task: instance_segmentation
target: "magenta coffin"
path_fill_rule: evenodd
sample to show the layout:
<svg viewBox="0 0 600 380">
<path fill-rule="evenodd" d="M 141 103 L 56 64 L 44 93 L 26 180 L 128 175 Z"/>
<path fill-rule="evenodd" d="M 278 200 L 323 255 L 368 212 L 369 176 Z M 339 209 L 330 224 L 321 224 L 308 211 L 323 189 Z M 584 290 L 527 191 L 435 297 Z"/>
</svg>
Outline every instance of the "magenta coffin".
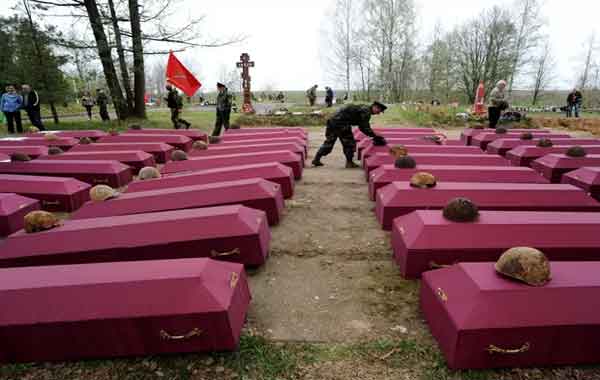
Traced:
<svg viewBox="0 0 600 380">
<path fill-rule="evenodd" d="M 482 133 L 495 133 L 495 129 L 490 128 L 480 129 L 468 128 L 463 130 L 459 139 L 464 142 L 465 145 L 471 145 L 472 143 L 471 139 L 475 136 Z M 547 130 L 537 129 L 516 129 L 510 128 L 508 131 L 511 133 L 520 133 L 527 132 L 531 133 L 535 132 L 537 134 L 545 134 L 551 132 Z"/>
<path fill-rule="evenodd" d="M 369 179 L 369 195 L 371 200 L 375 200 L 375 195 L 378 189 L 395 181 L 409 181 L 414 174 L 420 171 L 428 172 L 436 176 L 437 180 L 441 182 L 471 182 L 494 183 L 548 183 L 548 181 L 532 169 L 520 167 L 484 166 L 453 166 L 431 165 L 419 165 L 414 169 L 399 169 L 394 167 L 394 165 L 383 165 L 372 172 Z"/>
<path fill-rule="evenodd" d="M 4 307 L 0 317 L 0 338 L 4 343 L 0 349 L 0 362 L 32 362 L 150 355 L 172 353 L 237 350 L 250 298 L 250 293 L 243 265 L 201 258 L 191 259 L 110 263 L 4 269 L 0 270 L 0 301 Z"/>
<path fill-rule="evenodd" d="M 89 198 L 89 191 L 91 186 L 73 178 L 50 177 L 23 175 L 10 175 L 0 174 L 0 192 L 5 193 L 15 193 L 26 197 L 35 199 L 40 201 L 42 209 L 49 211 L 71 212 L 76 210 L 82 206 Z"/>
<path fill-rule="evenodd" d="M 432 128 L 422 128 L 418 127 L 416 128 L 394 127 L 372 127 L 372 130 L 377 134 L 388 132 L 402 132 L 410 133 L 419 132 L 432 134 L 437 132 Z M 364 138 L 369 138 L 361 132 L 359 128 L 353 129 L 353 135 L 358 142 Z"/>
<path fill-rule="evenodd" d="M 486 152 L 492 154 L 498 154 L 503 156 L 512 149 L 521 146 L 537 146 L 539 139 L 533 140 L 523 140 L 511 138 L 503 139 L 498 139 L 487 145 Z M 580 138 L 551 138 L 551 140 L 555 146 L 565 146 L 584 145 L 582 146 L 591 145 L 600 145 L 600 139 Z"/>
<path fill-rule="evenodd" d="M 207 134 L 201 131 L 192 129 L 188 130 L 184 130 L 182 129 L 178 130 L 170 129 L 148 129 L 136 130 L 130 129 L 124 132 L 126 134 L 132 134 L 155 135 L 175 135 L 184 136 L 194 141 L 207 141 Z"/>
<path fill-rule="evenodd" d="M 66 220 L 62 226 L 44 232 L 31 234 L 17 233 L 8 237 L 0 248 L 0 267 L 32 266 L 117 261 L 129 261 L 205 257 L 211 257 L 253 266 L 263 265 L 267 257 L 270 240 L 270 232 L 265 212 L 238 205 L 217 207 L 170 211 L 120 216 L 73 220 Z"/>
<path fill-rule="evenodd" d="M 453 223 L 444 218 L 441 210 L 430 211 L 418 210 L 393 220 L 392 243 L 395 259 L 403 276 L 409 278 L 416 278 L 424 272 L 437 266 L 466 261 L 496 261 L 504 251 L 512 247 L 528 246 L 540 249 L 552 260 L 567 261 L 596 261 L 600 259 L 600 212 L 572 212 L 480 211 L 479 221 L 472 223 Z"/>
<path fill-rule="evenodd" d="M 305 155 L 308 154 L 308 145 L 307 141 L 300 137 L 291 137 L 287 138 L 275 138 L 271 139 L 265 138 L 266 139 L 246 140 L 222 141 L 219 143 L 211 145 L 214 147 L 219 147 L 242 146 L 250 146 L 267 144 L 278 143 L 292 143 L 297 144 L 303 147 L 305 151 Z"/>
<path fill-rule="evenodd" d="M 265 211 L 270 224 L 274 225 L 279 222 L 284 205 L 281 189 L 279 185 L 260 178 L 255 178 L 228 182 L 221 182 L 209 184 L 172 188 L 157 190 L 122 194 L 118 197 L 104 202 L 88 202 L 79 211 L 72 215 L 71 219 L 80 219 L 145 213 L 238 204 Z"/>
<path fill-rule="evenodd" d="M 522 133 L 514 133 L 498 134 L 493 132 L 491 133 L 486 133 L 478 134 L 471 139 L 471 145 L 479 146 L 481 149 L 486 150 L 487 146 L 492 142 L 499 139 L 519 139 Z M 533 138 L 547 138 L 551 139 L 566 138 L 572 137 L 568 134 L 542 133 L 532 132 Z"/>
<path fill-rule="evenodd" d="M 171 175 L 157 179 L 131 182 L 126 191 L 128 193 L 172 188 L 177 187 L 198 185 L 219 182 L 226 182 L 244 179 L 261 178 L 280 185 L 284 198 L 289 198 L 293 196 L 294 184 L 294 178 L 292 169 L 279 163 L 271 163 L 225 167 L 221 168 L 196 171 L 190 174 L 185 174 Z"/>
<path fill-rule="evenodd" d="M 121 187 L 132 181 L 132 172 L 131 168 L 117 161 L 95 161 L 75 160 L 63 161 L 41 160 L 38 159 L 27 162 L 0 162 L 0 173 L 7 174 L 35 175 L 65 177 L 72 177 L 84 182 L 91 184 L 106 184 L 112 187 Z"/>
<path fill-rule="evenodd" d="M 134 175 L 138 173 L 140 169 L 146 166 L 156 166 L 156 163 L 152 154 L 141 151 L 124 150 L 122 151 L 94 152 L 67 152 L 62 154 L 43 156 L 38 159 L 43 160 L 81 160 L 92 161 L 103 160 L 118 161 L 132 168 Z"/>
<path fill-rule="evenodd" d="M 48 146 L 0 146 L 0 154 L 6 155 L 10 155 L 14 153 L 18 153 L 27 154 L 31 158 L 36 158 L 42 155 L 48 154 Z"/>
<path fill-rule="evenodd" d="M 243 127 L 239 129 L 229 129 L 225 131 L 225 134 L 238 134 L 261 133 L 284 132 L 291 132 L 300 133 L 306 138 L 308 137 L 308 133 L 304 128 L 298 127 L 258 127 L 254 128 L 248 127 Z"/>
<path fill-rule="evenodd" d="M 218 155 L 223 155 L 247 153 L 257 153 L 269 151 L 280 151 L 285 150 L 300 155 L 303 161 L 306 159 L 305 150 L 303 146 L 293 143 L 274 143 L 272 144 L 260 144 L 248 146 L 231 146 L 211 145 L 205 150 L 192 150 L 189 155 L 196 157 L 204 157 Z"/>
<path fill-rule="evenodd" d="M 600 307 L 600 262 L 551 262 L 552 279 L 546 286 L 534 287 L 502 277 L 495 272 L 493 263 L 461 263 L 447 268 L 425 273 L 421 283 L 420 306 L 433 336 L 437 341 L 449 367 L 453 369 L 478 369 L 500 367 L 517 367 L 570 365 L 600 362 L 600 316 L 597 311 Z"/>
<path fill-rule="evenodd" d="M 408 149 L 409 154 L 418 153 L 425 153 L 429 154 L 433 153 L 456 154 L 480 154 L 483 152 L 480 148 L 472 146 L 457 146 L 435 145 L 401 145 Z M 376 146 L 372 145 L 362 150 L 361 157 L 363 160 L 366 158 L 375 154 L 384 153 L 389 153 L 390 148 L 394 145 L 380 146 Z"/>
<path fill-rule="evenodd" d="M 428 165 L 466 165 L 489 166 L 506 166 L 510 163 L 502 157 L 483 154 L 460 154 L 438 153 L 409 153 L 415 160 L 417 164 Z M 367 178 L 372 171 L 378 167 L 389 164 L 394 164 L 395 160 L 389 153 L 378 153 L 371 156 L 365 160 L 363 166 L 366 172 Z"/>
<path fill-rule="evenodd" d="M 559 183 L 563 175 L 564 174 L 582 167 L 589 166 L 589 167 L 600 166 L 600 155 L 588 155 L 584 157 L 577 158 L 559 154 L 548 154 L 532 162 L 531 167 L 542 174 L 542 175 L 553 183 Z"/>
<path fill-rule="evenodd" d="M 0 153 L 0 162 L 4 161 L 5 162 L 10 162 L 10 157 L 9 155 L 4 153 Z"/>
<path fill-rule="evenodd" d="M 386 138 L 388 148 L 394 145 L 420 145 L 441 147 L 448 146 L 461 146 L 465 145 L 458 140 L 444 140 L 442 144 L 437 144 L 433 141 L 419 138 Z M 363 150 L 373 146 L 372 139 L 368 138 L 361 141 L 357 144 L 357 154 L 359 159 L 361 159 Z"/>
<path fill-rule="evenodd" d="M 161 171 L 164 174 L 182 173 L 215 168 L 231 166 L 237 166 L 241 163 L 248 164 L 253 164 L 273 162 L 278 162 L 292 168 L 295 179 L 302 179 L 303 164 L 302 157 L 289 151 L 270 151 L 272 152 L 248 153 L 224 155 L 204 157 L 196 157 L 183 161 L 171 161 L 164 165 Z"/>
<path fill-rule="evenodd" d="M 450 200 L 459 197 L 465 197 L 473 201 L 482 210 L 529 211 L 600 211 L 600 203 L 578 188 L 570 185 L 546 184 L 496 183 L 474 183 L 442 182 L 430 189 L 418 189 L 411 186 L 408 181 L 403 182 L 394 182 L 380 189 L 376 196 L 376 216 L 383 228 L 387 230 L 391 229 L 393 219 L 419 209 L 443 209 Z"/>
<path fill-rule="evenodd" d="M 46 131 L 26 134 L 26 136 L 37 137 L 42 137 L 46 134 L 51 133 L 56 135 L 60 137 L 67 137 L 79 139 L 86 137 L 91 139 L 96 140 L 101 137 L 109 135 L 106 132 L 98 130 L 72 130 L 68 131 L 64 130 L 53 130 L 49 131 Z"/>
<path fill-rule="evenodd" d="M 68 153 L 79 152 L 100 152 L 123 151 L 133 150 L 146 152 L 153 155 L 156 162 L 162 164 L 170 160 L 170 157 L 174 147 L 165 143 L 96 143 L 92 144 L 81 144 L 74 147 Z"/>
<path fill-rule="evenodd" d="M 583 167 L 563 175 L 562 179 L 562 183 L 566 183 L 571 184 L 585 190 L 587 192 L 593 197 L 600 202 L 600 167 Z"/>
<path fill-rule="evenodd" d="M 5 237 L 23 228 L 24 226 L 24 217 L 27 213 L 40 209 L 40 203 L 38 200 L 29 198 L 13 193 L 0 193 L 0 237 Z"/>
<path fill-rule="evenodd" d="M 545 148 L 534 146 L 519 146 L 510 150 L 505 154 L 505 158 L 510 161 L 511 165 L 518 166 L 530 166 L 533 161 L 548 154 L 564 154 L 572 145 L 564 145 L 558 146 L 556 145 L 552 147 Z M 585 150 L 590 154 L 600 154 L 600 140 L 598 140 L 596 145 L 588 145 L 584 146 Z"/>
<path fill-rule="evenodd" d="M 193 142 L 189 137 L 173 134 L 119 134 L 121 135 L 107 136 L 100 139 L 97 142 L 104 143 L 146 143 L 150 142 L 159 143 L 165 143 L 171 145 L 180 150 L 189 151 L 192 146 Z"/>
<path fill-rule="evenodd" d="M 48 140 L 43 137 L 7 137 L 3 138 L 0 138 L 0 146 L 8 146 L 12 147 L 17 146 L 55 146 L 59 147 L 64 150 L 68 150 L 79 143 L 79 140 L 74 138 L 68 137 L 60 137 L 54 140 Z"/>
<path fill-rule="evenodd" d="M 300 138 L 304 140 L 305 136 L 304 132 L 300 131 L 289 131 L 287 130 L 282 132 L 265 132 L 243 133 L 225 134 L 221 136 L 222 141 L 228 142 L 235 141 L 254 140 L 261 139 L 284 138 Z"/>
</svg>

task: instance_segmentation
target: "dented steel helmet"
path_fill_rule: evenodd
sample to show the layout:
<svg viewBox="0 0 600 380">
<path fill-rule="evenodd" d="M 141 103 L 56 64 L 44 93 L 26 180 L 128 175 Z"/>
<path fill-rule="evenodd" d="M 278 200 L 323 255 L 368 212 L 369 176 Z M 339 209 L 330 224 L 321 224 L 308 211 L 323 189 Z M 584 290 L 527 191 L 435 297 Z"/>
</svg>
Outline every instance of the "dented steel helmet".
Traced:
<svg viewBox="0 0 600 380">
<path fill-rule="evenodd" d="M 57 139 L 59 138 L 56 134 L 52 133 L 45 133 L 44 136 L 45 139 L 51 141 L 59 140 Z"/>
<path fill-rule="evenodd" d="M 56 217 L 55 215 L 49 212 L 43 211 L 32 211 L 25 215 L 24 220 L 24 228 L 27 233 L 33 233 L 48 230 L 60 225 L 60 221 Z"/>
<path fill-rule="evenodd" d="M 495 133 L 498 134 L 505 134 L 507 133 L 507 129 L 503 127 L 498 127 L 495 129 Z"/>
<path fill-rule="evenodd" d="M 394 164 L 396 168 L 407 169 L 412 169 L 416 167 L 416 161 L 411 156 L 405 155 L 407 156 L 402 156 L 396 159 Z"/>
<path fill-rule="evenodd" d="M 36 133 L 40 131 L 39 128 L 38 128 L 34 126 L 31 126 L 26 130 L 30 133 Z"/>
<path fill-rule="evenodd" d="M 217 144 L 221 142 L 221 137 L 219 136 L 209 136 L 208 138 L 208 142 L 211 144 Z"/>
<path fill-rule="evenodd" d="M 187 154 L 183 151 L 178 149 L 179 150 L 174 150 L 171 155 L 171 159 L 174 161 L 183 161 L 188 159 L 188 158 Z"/>
<path fill-rule="evenodd" d="M 143 167 L 140 171 L 138 175 L 138 179 L 143 180 L 154 179 L 159 178 L 162 176 L 161 175 L 157 168 L 150 166 L 146 166 L 148 167 Z"/>
<path fill-rule="evenodd" d="M 196 150 L 204 150 L 208 149 L 208 145 L 206 142 L 199 140 L 193 142 L 192 148 Z"/>
<path fill-rule="evenodd" d="M 129 126 L 129 129 L 134 130 L 142 130 L 142 126 L 138 124 L 133 124 Z"/>
<path fill-rule="evenodd" d="M 424 136 L 423 139 L 426 140 L 434 142 L 436 144 L 441 145 L 443 141 L 441 137 L 438 135 L 427 135 L 429 136 Z"/>
<path fill-rule="evenodd" d="M 436 177 L 430 173 L 424 172 L 417 172 L 411 177 L 410 182 L 410 186 L 423 189 L 435 187 L 437 183 Z"/>
<path fill-rule="evenodd" d="M 54 146 L 50 146 L 48 149 L 48 154 L 51 155 L 55 155 L 62 154 L 63 152 L 63 151 L 60 147 Z"/>
<path fill-rule="evenodd" d="M 84 136 L 79 139 L 79 143 L 85 145 L 91 144 L 92 142 L 92 140 L 88 137 Z"/>
<path fill-rule="evenodd" d="M 401 145 L 396 145 L 392 147 L 389 150 L 390 155 L 396 159 L 408 155 L 408 150 L 405 146 Z"/>
<path fill-rule="evenodd" d="M 505 276 L 519 280 L 533 286 L 542 286 L 547 284 L 551 279 L 551 275 L 550 264 L 546 256 L 540 251 L 534 248 L 526 247 L 515 247 L 505 251 L 495 264 L 495 268 L 497 272 Z"/>
<path fill-rule="evenodd" d="M 455 198 L 446 205 L 443 210 L 443 216 L 447 219 L 451 221 L 458 222 L 472 222 L 476 220 L 479 215 L 479 211 L 477 206 L 470 200 L 466 198 Z"/>
<path fill-rule="evenodd" d="M 523 140 L 532 140 L 533 138 L 533 134 L 530 132 L 524 132 L 520 135 L 520 139 Z"/>
<path fill-rule="evenodd" d="M 101 184 L 95 186 L 90 189 L 90 197 L 92 201 L 97 202 L 105 201 L 119 196 L 119 192 L 118 192 L 111 187 L 110 186 Z"/>
<path fill-rule="evenodd" d="M 19 152 L 15 152 L 15 153 L 10 154 L 10 160 L 13 162 L 23 162 L 30 161 L 31 159 L 27 154 Z"/>
<path fill-rule="evenodd" d="M 570 157 L 575 157 L 573 158 L 580 157 L 585 157 L 587 154 L 586 150 L 583 147 L 579 146 L 572 146 L 566 151 L 566 155 Z"/>
<path fill-rule="evenodd" d="M 548 138 L 542 138 L 538 141 L 537 146 L 540 147 L 546 148 L 548 147 L 552 147 L 553 145 L 552 141 Z"/>
</svg>

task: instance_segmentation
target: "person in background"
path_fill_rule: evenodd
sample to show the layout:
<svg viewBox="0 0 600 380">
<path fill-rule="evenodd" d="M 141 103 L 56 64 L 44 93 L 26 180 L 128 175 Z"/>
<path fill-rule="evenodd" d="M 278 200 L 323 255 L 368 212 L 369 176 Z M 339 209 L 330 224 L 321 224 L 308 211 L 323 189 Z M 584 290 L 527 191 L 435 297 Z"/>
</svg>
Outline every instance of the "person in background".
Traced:
<svg viewBox="0 0 600 380">
<path fill-rule="evenodd" d="M 171 120 L 175 129 L 179 129 L 182 124 L 184 125 L 186 129 L 189 129 L 192 124 L 187 121 L 180 118 L 183 106 L 183 100 L 176 90 L 171 84 L 167 84 L 166 89 L 168 92 L 167 97 L 164 99 L 167 101 L 167 105 L 171 112 Z"/>
<path fill-rule="evenodd" d="M 232 106 L 232 97 L 229 93 L 227 87 L 221 83 L 217 83 L 217 89 L 218 93 L 217 97 L 216 114 L 216 120 L 214 129 L 211 136 L 219 136 L 223 127 L 227 130 L 229 129 L 229 125 L 230 117 Z"/>
<path fill-rule="evenodd" d="M 500 118 L 502 112 L 508 108 L 508 104 L 504 89 L 505 90 L 507 83 L 504 79 L 497 82 L 495 88 L 491 92 L 489 98 L 488 112 L 489 120 L 489 127 L 495 129 L 497 125 Z"/>
<path fill-rule="evenodd" d="M 309 103 L 310 107 L 314 106 L 317 98 L 317 91 L 318 85 L 314 85 L 306 91 L 306 95 L 308 99 Z"/>
<path fill-rule="evenodd" d="M 567 98 L 567 117 L 573 117 L 579 118 L 581 105 L 582 105 L 582 95 L 580 91 L 575 87 L 569 94 Z"/>
<path fill-rule="evenodd" d="M 42 131 L 46 130 L 41 120 L 40 103 L 40 99 L 38 93 L 28 84 L 22 84 L 23 100 L 23 109 L 25 110 L 32 125 Z"/>
<path fill-rule="evenodd" d="M 332 107 L 333 103 L 334 94 L 333 90 L 329 87 L 325 87 L 326 91 L 325 102 L 327 106 L 328 107 Z"/>
<path fill-rule="evenodd" d="M 95 104 L 95 102 L 89 91 L 86 91 L 81 99 L 81 102 L 82 106 L 86 109 L 87 115 L 89 120 L 92 120 L 92 109 Z"/>
<path fill-rule="evenodd" d="M 17 93 L 14 85 L 8 85 L 6 88 L 6 92 L 0 97 L 0 109 L 4 114 L 7 122 L 8 132 L 14 134 L 15 132 L 15 123 L 16 125 L 16 129 L 18 133 L 23 133 L 20 109 L 23 107 L 23 98 Z"/>
<path fill-rule="evenodd" d="M 102 89 L 98 89 L 97 92 L 96 103 L 99 107 L 99 111 L 102 121 L 106 122 L 111 120 L 108 111 L 108 97 L 104 92 Z"/>
</svg>

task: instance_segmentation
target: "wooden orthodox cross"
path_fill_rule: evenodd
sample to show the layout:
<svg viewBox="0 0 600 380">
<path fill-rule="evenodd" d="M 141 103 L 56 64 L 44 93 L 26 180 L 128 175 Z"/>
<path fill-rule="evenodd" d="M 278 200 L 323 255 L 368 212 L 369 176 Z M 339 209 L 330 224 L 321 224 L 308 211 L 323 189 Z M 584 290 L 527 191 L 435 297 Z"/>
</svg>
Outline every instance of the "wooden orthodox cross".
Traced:
<svg viewBox="0 0 600 380">
<path fill-rule="evenodd" d="M 251 100 L 251 78 L 249 74 L 249 68 L 255 66 L 254 62 L 250 60 L 249 54 L 243 53 L 240 57 L 240 62 L 237 63 L 237 67 L 242 69 L 242 78 L 243 98 L 244 98 L 243 102 L 242 111 L 245 113 L 254 113 L 254 111 Z"/>
</svg>

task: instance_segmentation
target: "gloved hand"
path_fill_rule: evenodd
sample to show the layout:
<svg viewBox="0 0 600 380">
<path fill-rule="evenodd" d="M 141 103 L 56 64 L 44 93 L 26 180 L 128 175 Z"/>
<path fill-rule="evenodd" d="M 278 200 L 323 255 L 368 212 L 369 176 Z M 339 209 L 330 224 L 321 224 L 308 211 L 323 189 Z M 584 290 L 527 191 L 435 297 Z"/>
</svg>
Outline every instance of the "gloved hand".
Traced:
<svg viewBox="0 0 600 380">
<path fill-rule="evenodd" d="M 383 136 L 377 135 L 375 136 L 374 136 L 372 140 L 374 145 L 377 146 L 383 146 L 387 145 L 387 142 Z"/>
</svg>

